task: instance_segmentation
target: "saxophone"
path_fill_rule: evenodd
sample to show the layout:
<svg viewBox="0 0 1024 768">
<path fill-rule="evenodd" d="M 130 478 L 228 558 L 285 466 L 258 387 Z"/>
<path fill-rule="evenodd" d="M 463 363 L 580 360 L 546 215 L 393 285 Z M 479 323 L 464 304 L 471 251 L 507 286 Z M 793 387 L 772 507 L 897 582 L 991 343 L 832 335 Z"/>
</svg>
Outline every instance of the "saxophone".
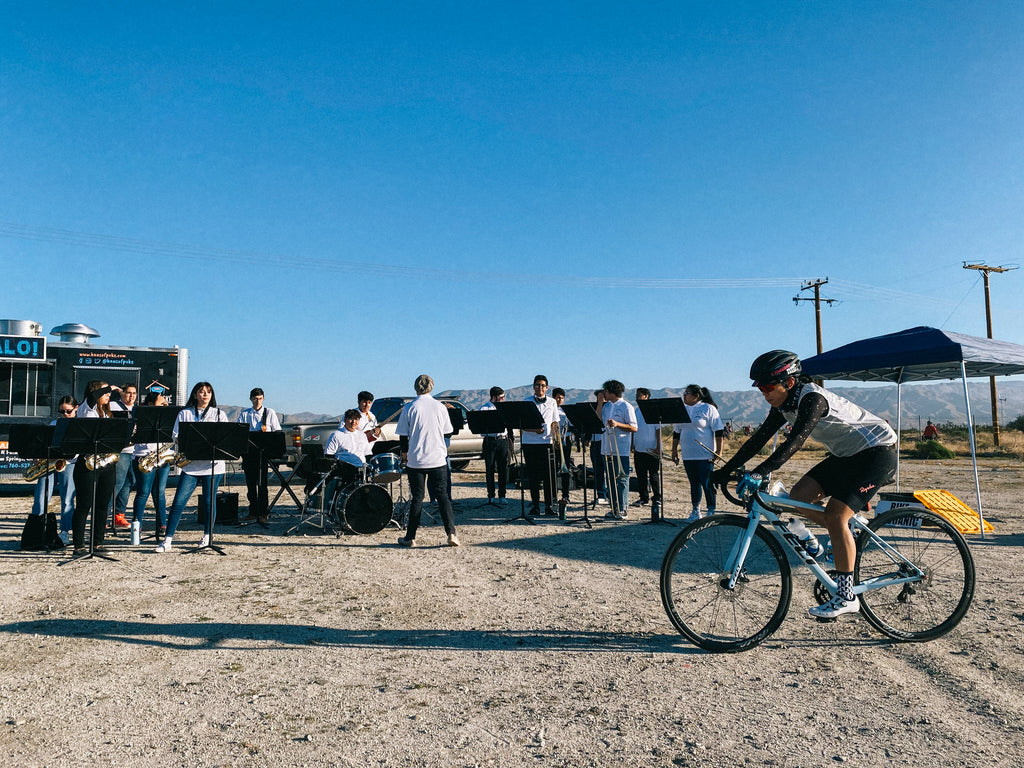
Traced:
<svg viewBox="0 0 1024 768">
<path fill-rule="evenodd" d="M 138 465 L 141 472 L 147 474 L 159 467 L 169 463 L 180 468 L 188 464 L 190 460 L 182 454 L 178 453 L 173 444 L 167 444 L 157 451 L 151 452 L 139 459 Z"/>
<path fill-rule="evenodd" d="M 34 461 L 23 473 L 23 479 L 27 482 L 33 482 L 48 474 L 63 471 L 67 465 L 67 461 L 63 459 L 48 460 L 44 459 L 39 459 Z"/>
<path fill-rule="evenodd" d="M 101 454 L 91 454 L 86 457 L 85 463 L 88 470 L 93 471 L 105 467 L 114 463 L 119 459 L 120 453 Z"/>
</svg>

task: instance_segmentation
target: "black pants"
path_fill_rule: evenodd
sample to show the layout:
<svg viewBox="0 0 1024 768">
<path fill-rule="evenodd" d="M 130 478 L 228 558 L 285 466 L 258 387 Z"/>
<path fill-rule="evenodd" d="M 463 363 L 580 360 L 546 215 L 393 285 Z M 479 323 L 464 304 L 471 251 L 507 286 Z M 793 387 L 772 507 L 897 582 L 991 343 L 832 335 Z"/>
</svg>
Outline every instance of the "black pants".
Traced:
<svg viewBox="0 0 1024 768">
<path fill-rule="evenodd" d="M 425 469 L 406 468 L 406 472 L 409 482 L 411 501 L 407 529 L 405 538 L 414 540 L 420 523 L 422 506 L 426 488 L 429 484 L 431 493 L 438 502 L 439 510 L 446 533 L 450 535 L 455 533 L 455 527 L 451 501 L 447 491 L 447 482 L 448 474 L 446 465 L 437 468 Z"/>
<path fill-rule="evenodd" d="M 661 502 L 661 491 L 659 477 L 659 457 L 640 451 L 634 453 L 636 475 L 640 501 L 645 504 L 648 500 L 648 484 L 650 487 L 650 501 Z"/>
<path fill-rule="evenodd" d="M 498 437 L 485 436 L 483 440 L 483 456 L 485 463 L 485 468 L 487 495 L 489 499 L 496 497 L 505 498 L 508 483 L 509 463 L 509 444 L 507 438 L 503 435 Z"/>
<path fill-rule="evenodd" d="M 76 491 L 76 503 L 72 523 L 73 546 L 77 549 L 86 545 L 85 533 L 88 519 L 92 515 L 92 539 L 97 545 L 103 542 L 108 508 L 113 497 L 116 473 L 116 464 L 111 464 L 96 470 L 89 470 L 86 466 L 86 456 L 82 455 L 75 464 L 73 475 Z"/>
<path fill-rule="evenodd" d="M 268 516 L 269 497 L 268 488 L 268 471 L 266 461 L 261 460 L 261 455 L 257 452 L 243 454 L 242 461 L 242 466 L 246 481 L 249 516 L 264 521 Z"/>
<path fill-rule="evenodd" d="M 531 501 L 534 507 L 539 507 L 541 488 L 543 487 L 544 508 L 550 509 L 552 505 L 552 479 L 551 446 L 547 444 L 526 444 L 521 446 L 528 476 Z"/>
</svg>

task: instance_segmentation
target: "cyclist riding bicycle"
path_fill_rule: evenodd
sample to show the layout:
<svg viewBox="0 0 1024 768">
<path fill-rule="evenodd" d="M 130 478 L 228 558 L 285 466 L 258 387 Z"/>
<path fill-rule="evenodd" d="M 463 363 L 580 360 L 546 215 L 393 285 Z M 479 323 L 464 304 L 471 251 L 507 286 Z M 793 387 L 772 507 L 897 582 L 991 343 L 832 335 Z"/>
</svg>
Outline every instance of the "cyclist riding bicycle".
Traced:
<svg viewBox="0 0 1024 768">
<path fill-rule="evenodd" d="M 855 559 L 855 541 L 848 524 L 854 514 L 864 510 L 879 488 L 892 482 L 895 476 L 897 436 L 885 420 L 811 382 L 802 372 L 801 360 L 795 353 L 784 350 L 773 350 L 758 357 L 751 366 L 750 377 L 772 407 L 766 419 L 725 465 L 712 474 L 712 482 L 722 486 L 734 471 L 755 455 L 787 421 L 791 426 L 790 433 L 772 454 L 752 470 L 753 474 L 763 476 L 780 468 L 811 437 L 825 445 L 829 455 L 795 484 L 789 494 L 790 499 L 816 503 L 826 496 L 831 497 L 821 512 L 806 512 L 810 519 L 826 528 L 830 537 L 837 574 L 837 593 L 829 602 L 810 609 L 810 615 L 819 618 L 831 618 L 860 611 L 860 602 L 853 592 L 853 574 Z"/>
</svg>

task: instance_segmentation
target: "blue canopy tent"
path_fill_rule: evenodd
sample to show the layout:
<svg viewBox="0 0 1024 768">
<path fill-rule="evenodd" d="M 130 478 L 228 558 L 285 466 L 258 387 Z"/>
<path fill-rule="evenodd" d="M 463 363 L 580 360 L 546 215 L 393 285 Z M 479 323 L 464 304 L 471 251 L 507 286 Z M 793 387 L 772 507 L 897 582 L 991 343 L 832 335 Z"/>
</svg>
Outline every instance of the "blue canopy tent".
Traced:
<svg viewBox="0 0 1024 768">
<path fill-rule="evenodd" d="M 802 361 L 804 373 L 814 378 L 865 381 L 893 382 L 897 384 L 897 434 L 901 423 L 901 385 L 905 382 L 953 379 L 960 378 L 963 384 L 968 424 L 973 425 L 967 378 L 1024 374 L 1024 346 L 996 340 L 965 335 L 923 326 L 853 342 Z M 973 429 L 968 428 L 973 463 L 979 520 L 983 536 L 984 522 L 977 465 L 976 447 Z M 899 469 L 897 469 L 897 489 L 899 485 Z"/>
</svg>

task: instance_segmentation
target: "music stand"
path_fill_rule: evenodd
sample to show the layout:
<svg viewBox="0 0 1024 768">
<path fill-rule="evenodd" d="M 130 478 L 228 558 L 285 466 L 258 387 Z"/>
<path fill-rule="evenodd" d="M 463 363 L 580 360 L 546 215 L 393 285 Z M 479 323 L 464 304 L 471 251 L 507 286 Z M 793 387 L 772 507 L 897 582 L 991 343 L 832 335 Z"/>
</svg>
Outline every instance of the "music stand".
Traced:
<svg viewBox="0 0 1024 768">
<path fill-rule="evenodd" d="M 137 406 L 134 410 L 136 429 L 134 439 L 136 443 L 155 444 L 157 454 L 163 445 L 169 445 L 174 442 L 173 433 L 173 428 L 181 407 L 161 406 Z M 152 472 L 160 471 L 160 467 L 155 467 Z M 158 537 L 154 529 L 154 540 Z"/>
<path fill-rule="evenodd" d="M 498 409 L 488 409 L 468 412 L 468 424 L 470 431 L 474 434 L 487 436 L 488 435 L 501 435 L 500 439 L 504 439 L 508 429 Z M 506 479 L 508 470 L 506 467 Z"/>
<path fill-rule="evenodd" d="M 600 416 L 594 408 L 594 403 L 585 403 L 563 404 L 562 408 L 571 425 L 584 436 L 591 436 L 603 433 L 603 424 Z M 586 464 L 589 451 L 585 446 L 581 450 L 584 478 L 583 476 L 583 516 L 578 520 L 569 522 L 583 522 L 587 528 L 592 528 L 592 523 L 588 514 L 588 509 L 586 475 Z M 595 486 L 595 496 L 598 491 Z"/>
<path fill-rule="evenodd" d="M 533 401 L 495 402 L 496 410 L 501 416 L 506 429 L 518 429 L 520 433 L 520 453 L 521 465 L 525 467 L 525 461 L 522 457 L 522 429 L 542 429 L 544 425 L 540 412 Z M 532 525 L 537 523 L 525 514 L 525 487 L 522 476 L 520 482 L 521 508 L 520 515 L 506 520 L 504 522 L 524 521 Z"/>
<path fill-rule="evenodd" d="M 638 400 L 637 405 L 647 425 L 658 425 L 658 433 L 660 439 L 663 424 L 690 423 L 691 419 L 683 401 L 680 397 L 655 399 Z M 665 519 L 664 514 L 666 503 L 664 483 L 663 466 L 664 448 L 658 453 L 658 477 L 662 500 L 661 515 L 655 515 L 653 502 L 651 519 L 644 524 L 665 524 L 676 525 Z"/>
<path fill-rule="evenodd" d="M 54 427 L 53 445 L 59 447 L 62 452 L 81 455 L 79 460 L 86 461 L 89 454 L 97 455 L 118 453 L 129 443 L 134 426 L 134 421 L 122 419 L 88 418 L 59 419 Z M 92 519 L 88 520 L 89 532 L 89 552 L 85 555 L 63 563 L 92 559 L 97 557 L 116 562 L 116 558 L 95 551 L 95 527 L 93 523 L 96 512 L 96 484 L 92 483 Z"/>
<path fill-rule="evenodd" d="M 286 436 L 284 431 L 266 431 L 257 430 L 248 432 L 248 454 L 256 457 L 258 470 L 257 485 L 257 505 L 262 489 L 261 484 L 266 476 L 262 469 L 265 467 L 273 471 L 282 483 L 282 487 L 275 496 L 273 503 L 268 504 L 266 511 L 267 516 L 285 488 L 289 491 L 298 506 L 302 507 L 287 481 L 279 472 L 276 465 L 276 461 L 284 458 L 286 451 Z M 243 526 L 249 525 L 254 521 L 250 518 Z M 266 527 L 266 523 L 256 520 L 262 527 Z M 253 517 L 251 508 L 248 516 Z"/>
<path fill-rule="evenodd" d="M 213 543 L 213 527 L 216 514 L 216 495 L 213 488 L 214 462 L 219 460 L 236 461 L 245 451 L 248 444 L 249 430 L 247 424 L 228 422 L 186 422 L 179 423 L 178 443 L 180 452 L 192 461 L 203 460 L 211 462 L 209 474 L 211 480 L 209 497 L 207 501 L 208 507 L 204 532 L 208 543 L 188 551 L 188 553 L 200 551 L 208 548 L 223 556 L 225 552 Z"/>
</svg>

